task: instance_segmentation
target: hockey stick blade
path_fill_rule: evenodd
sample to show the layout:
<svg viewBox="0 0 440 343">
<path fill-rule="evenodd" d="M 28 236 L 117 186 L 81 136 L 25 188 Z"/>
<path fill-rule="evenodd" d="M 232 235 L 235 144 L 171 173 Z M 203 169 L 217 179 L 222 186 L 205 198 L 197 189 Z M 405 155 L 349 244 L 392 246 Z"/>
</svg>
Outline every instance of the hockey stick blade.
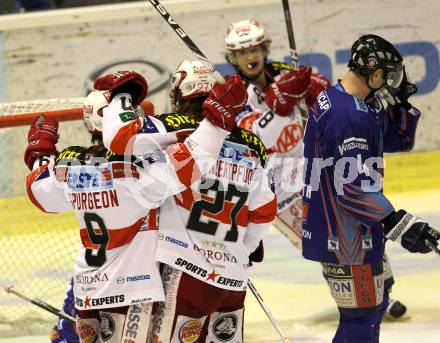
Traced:
<svg viewBox="0 0 440 343">
<path fill-rule="evenodd" d="M 275 319 L 273 315 L 269 309 L 259 293 L 249 278 L 248 280 L 248 286 L 251 291 L 259 304 L 271 322 L 273 326 L 277 332 L 284 343 L 290 343 L 290 342 L 287 336 L 283 331 Z"/>
<path fill-rule="evenodd" d="M 435 245 L 429 241 L 427 240 L 425 240 L 425 244 L 434 252 L 438 254 L 440 257 L 440 249 Z"/>
<path fill-rule="evenodd" d="M 272 226 L 276 228 L 292 245 L 300 251 L 302 251 L 301 242 L 302 238 L 299 236 L 290 228 L 288 224 L 283 221 L 279 216 L 276 216 L 274 222 L 273 220 Z"/>
<path fill-rule="evenodd" d="M 7 293 L 12 294 L 30 303 L 43 309 L 48 312 L 52 313 L 60 318 L 70 321 L 74 323 L 76 322 L 75 318 L 74 318 L 60 310 L 49 304 L 39 299 L 35 298 L 30 298 L 25 295 L 22 293 L 14 289 L 14 285 L 12 285 L 8 287 L 4 287 L 4 289 Z"/>
</svg>

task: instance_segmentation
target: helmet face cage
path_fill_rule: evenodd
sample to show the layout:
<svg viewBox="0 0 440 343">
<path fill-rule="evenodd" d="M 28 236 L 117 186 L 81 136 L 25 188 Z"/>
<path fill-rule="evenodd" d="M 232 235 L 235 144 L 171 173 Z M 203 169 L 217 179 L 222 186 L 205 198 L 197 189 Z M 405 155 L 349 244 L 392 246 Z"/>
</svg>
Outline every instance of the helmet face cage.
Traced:
<svg viewBox="0 0 440 343">
<path fill-rule="evenodd" d="M 171 104 L 174 110 L 179 109 L 179 102 L 200 97 L 207 97 L 216 81 L 209 67 L 205 66 L 201 61 L 190 61 L 184 60 L 178 67 L 174 73 L 170 81 L 170 98 Z"/>
<path fill-rule="evenodd" d="M 353 45 L 351 49 L 351 57 L 348 64 L 349 69 L 366 77 L 369 77 L 375 70 L 380 69 L 384 70 L 384 78 L 386 81 L 386 85 L 393 88 L 397 88 L 400 84 L 403 78 L 404 69 L 402 56 L 399 53 L 390 42 L 376 35 L 371 34 L 360 37 Z"/>
<path fill-rule="evenodd" d="M 85 98 L 82 109 L 83 113 L 83 119 L 86 125 L 89 132 L 93 134 L 102 134 L 102 109 L 108 105 L 108 96 L 107 91 L 93 91 Z"/>
</svg>

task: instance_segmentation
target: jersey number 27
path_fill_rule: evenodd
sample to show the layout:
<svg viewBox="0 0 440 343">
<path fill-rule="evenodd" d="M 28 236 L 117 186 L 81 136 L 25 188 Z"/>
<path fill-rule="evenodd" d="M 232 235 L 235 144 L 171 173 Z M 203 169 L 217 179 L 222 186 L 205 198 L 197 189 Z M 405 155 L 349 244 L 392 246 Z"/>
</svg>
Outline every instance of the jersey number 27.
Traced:
<svg viewBox="0 0 440 343">
<path fill-rule="evenodd" d="M 224 237 L 224 241 L 236 242 L 238 238 L 237 216 L 240 211 L 246 202 L 248 195 L 247 189 L 241 190 L 233 184 L 229 184 L 226 191 L 223 186 L 218 180 L 209 180 L 209 179 L 201 183 L 200 193 L 207 195 L 211 191 L 215 193 L 215 196 L 212 202 L 204 200 L 196 201 L 193 205 L 188 221 L 187 228 L 191 230 L 200 232 L 211 235 L 215 235 L 218 227 L 219 223 L 213 220 L 202 221 L 202 217 L 204 213 L 215 215 L 219 214 L 225 210 L 225 201 L 231 202 L 233 207 L 230 211 L 230 229 Z M 232 201 L 235 196 L 237 199 L 236 203 Z M 209 187 L 206 186 L 208 183 Z"/>
</svg>

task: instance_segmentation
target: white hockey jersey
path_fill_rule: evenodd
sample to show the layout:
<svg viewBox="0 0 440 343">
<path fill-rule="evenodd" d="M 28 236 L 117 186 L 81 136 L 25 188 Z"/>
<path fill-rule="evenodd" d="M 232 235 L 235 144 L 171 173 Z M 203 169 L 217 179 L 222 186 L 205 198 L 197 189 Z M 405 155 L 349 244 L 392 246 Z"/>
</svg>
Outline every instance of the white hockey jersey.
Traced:
<svg viewBox="0 0 440 343">
<path fill-rule="evenodd" d="M 269 227 L 276 214 L 276 203 L 272 171 L 267 165 L 267 154 L 264 146 L 258 137 L 246 130 L 235 128 L 224 142 L 215 164 L 202 179 L 175 196 L 166 200 L 160 209 L 158 243 L 156 257 L 158 261 L 165 263 L 207 283 L 221 288 L 233 290 L 242 290 L 247 287 L 248 269 L 250 265 L 249 254 L 256 249 L 264 233 Z M 164 138 L 177 139 L 183 133 L 196 128 L 198 123 L 187 115 L 175 114 L 165 114 L 155 117 L 148 117 L 143 119 L 141 132 L 128 139 L 123 133 L 129 131 L 129 125 L 138 125 L 135 120 L 122 127 L 117 124 L 112 126 L 112 137 L 107 136 L 106 142 L 112 146 L 117 146 L 123 150 L 132 149 L 154 137 L 160 140 Z"/>
<path fill-rule="evenodd" d="M 264 101 L 265 88 L 261 89 L 250 80 L 245 79 L 247 84 L 248 101 L 244 111 L 237 118 L 237 125 L 254 133 L 261 139 L 271 155 L 271 162 L 274 172 L 278 205 L 278 212 L 280 213 L 288 209 L 296 202 L 301 200 L 299 193 L 302 188 L 302 168 L 303 142 L 304 130 L 302 124 L 296 117 L 295 109 L 290 116 L 284 117 L 278 115 L 271 110 Z M 276 81 L 286 72 L 292 69 L 292 66 L 284 63 L 276 62 L 265 64 L 265 69 L 266 77 L 272 82 Z"/>
<path fill-rule="evenodd" d="M 27 177 L 27 189 L 30 198 L 35 205 L 45 212 L 57 212 L 74 211 L 79 222 L 82 245 L 77 256 L 74 274 L 74 283 L 75 305 L 77 309 L 84 310 L 117 307 L 138 303 L 164 300 L 162 284 L 156 261 L 157 223 L 157 209 L 166 198 L 185 189 L 209 169 L 214 163 L 227 132 L 207 122 L 203 122 L 200 130 L 196 130 L 185 142 L 172 145 L 162 151 L 156 152 L 145 159 L 118 155 L 100 145 L 87 148 L 75 146 L 63 150 L 50 164 L 46 164 L 35 170 Z M 133 115 L 122 109 L 120 97 L 116 96 L 104 113 L 104 121 L 107 116 L 129 117 Z M 209 145 L 205 144 L 209 138 Z"/>
</svg>

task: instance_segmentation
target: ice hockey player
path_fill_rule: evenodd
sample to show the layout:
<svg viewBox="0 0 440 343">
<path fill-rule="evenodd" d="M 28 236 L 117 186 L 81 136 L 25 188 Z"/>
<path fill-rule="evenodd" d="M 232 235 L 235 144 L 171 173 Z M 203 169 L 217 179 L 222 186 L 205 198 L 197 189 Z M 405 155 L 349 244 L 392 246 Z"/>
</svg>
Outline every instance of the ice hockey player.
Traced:
<svg viewBox="0 0 440 343">
<path fill-rule="evenodd" d="M 275 153 L 275 158 L 270 159 L 274 164 L 274 173 L 278 205 L 278 214 L 273 225 L 282 232 L 293 245 L 301 251 L 302 232 L 302 193 L 297 191 L 302 187 L 302 174 L 297 172 L 302 171 L 301 158 L 303 154 L 303 136 L 304 132 L 298 104 L 301 99 L 305 100 L 307 107 L 311 106 L 315 101 L 319 93 L 330 86 L 330 82 L 324 75 L 312 72 L 308 81 L 307 70 L 303 66 L 299 72 L 292 71 L 292 66 L 281 62 L 266 62 L 271 41 L 264 28 L 254 19 L 249 19 L 231 24 L 227 31 L 225 40 L 227 51 L 227 59 L 236 69 L 248 86 L 248 102 L 244 112 L 237 116 L 239 126 L 250 130 L 260 137 L 271 153 Z M 387 314 L 390 319 L 400 318 L 406 311 L 406 306 L 396 300 L 390 300 L 390 304 Z M 277 102 L 277 88 L 290 106 L 280 108 L 281 101 Z M 393 273 L 389 270 L 390 278 Z"/>
<path fill-rule="evenodd" d="M 264 233 L 269 227 L 276 213 L 276 203 L 273 187 L 272 172 L 266 167 L 267 153 L 262 143 L 252 132 L 236 127 L 234 122 L 229 121 L 228 128 L 231 132 L 224 142 L 215 165 L 200 183 L 167 200 L 160 208 L 157 260 L 163 263 L 162 276 L 167 301 L 160 303 L 155 314 L 153 328 L 154 342 L 243 342 L 243 313 L 250 262 L 250 254 L 256 250 Z M 144 121 L 144 129 L 133 138 L 132 146 L 138 146 L 144 136 L 173 134 L 177 138 L 180 132 L 197 127 L 198 123 L 208 114 L 212 107 L 218 108 L 210 93 L 219 98 L 225 86 L 216 83 L 211 71 L 199 61 L 183 61 L 171 78 L 171 100 L 175 113 L 151 117 Z M 244 97 L 233 92 L 222 98 L 226 103 L 231 96 Z M 133 124 L 119 122 L 120 126 Z M 234 75 L 227 82 L 238 78 Z M 246 95 L 246 90 L 242 85 L 242 90 Z M 118 131 L 126 131 L 123 126 Z"/>
<path fill-rule="evenodd" d="M 225 39 L 227 52 L 226 57 L 228 62 L 234 66 L 240 76 L 245 80 L 248 92 L 248 102 L 246 108 L 237 118 L 237 125 L 252 131 L 260 138 L 271 153 L 276 153 L 274 167 L 278 206 L 278 214 L 275 226 L 289 236 L 290 241 L 300 249 L 301 239 L 301 206 L 302 200 L 300 194 L 302 184 L 300 174 L 297 178 L 297 172 L 301 167 L 298 162 L 302 156 L 303 127 L 297 106 L 302 98 L 309 106 L 313 103 L 320 92 L 331 84 L 326 77 L 317 73 L 311 73 L 311 68 L 301 66 L 296 72 L 290 64 L 279 62 L 267 62 L 271 41 L 264 28 L 254 18 L 230 24 Z"/>
<path fill-rule="evenodd" d="M 52 329 L 50 335 L 51 343 L 78 343 L 80 342 L 75 323 L 60 317 Z M 76 317 L 74 305 L 73 284 L 73 279 L 71 279 L 64 301 L 63 306 L 63 311 L 67 314 L 74 318 Z"/>
<path fill-rule="evenodd" d="M 88 147 L 71 146 L 56 154 L 56 148 L 58 123 L 54 119 L 44 118 L 33 123 L 28 136 L 29 144 L 25 153 L 25 162 L 33 171 L 27 178 L 27 190 L 32 203 L 43 211 L 52 213 L 74 211 L 79 221 L 82 245 L 77 258 L 74 274 L 75 309 L 78 320 L 78 333 L 82 342 L 105 341 L 110 343 L 123 342 L 146 342 L 153 302 L 164 300 L 163 286 L 155 259 L 157 234 L 157 208 L 167 196 L 177 193 L 205 174 L 214 164 L 230 127 L 228 123 L 235 120 L 235 111 L 219 111 L 229 106 L 241 110 L 239 104 L 246 100 L 245 92 L 239 97 L 228 96 L 229 91 L 242 87 L 240 79 L 234 78 L 209 98 L 218 106 L 207 106 L 205 118 L 194 132 L 182 143 L 176 143 L 155 154 L 156 159 L 138 159 L 132 156 L 119 155 L 105 148 L 102 143 L 102 121 L 117 116 L 121 122 L 130 122 L 136 117 L 133 107 L 138 105 L 147 95 L 147 83 L 142 76 L 134 72 L 116 72 L 97 79 L 94 84 L 95 90 L 86 98 L 83 109 L 85 122 L 98 144 Z M 49 163 L 40 164 L 39 157 L 51 155 Z M 135 131 L 136 124 L 129 128 Z"/>
<path fill-rule="evenodd" d="M 427 241 L 435 245 L 440 238 L 440 233 L 432 228 L 427 223 L 403 210 L 396 211 L 382 192 L 383 152 L 409 151 L 413 147 L 416 128 L 420 112 L 408 102 L 408 98 L 416 92 L 416 86 L 408 82 L 401 55 L 389 41 L 371 34 L 362 36 L 352 45 L 347 75 L 334 86 L 320 93 L 310 112 L 304 139 L 304 155 L 306 159 L 303 230 L 303 256 L 307 259 L 320 262 L 340 313 L 340 319 L 333 343 L 371 343 L 379 341 L 380 324 L 388 302 L 388 290 L 391 285 L 385 282 L 383 262 L 385 240 L 391 240 L 399 243 L 412 253 L 430 253 Z M 372 98 L 374 107 L 365 101 L 378 91 L 385 96 L 386 102 L 382 102 L 380 98 Z"/>
</svg>

